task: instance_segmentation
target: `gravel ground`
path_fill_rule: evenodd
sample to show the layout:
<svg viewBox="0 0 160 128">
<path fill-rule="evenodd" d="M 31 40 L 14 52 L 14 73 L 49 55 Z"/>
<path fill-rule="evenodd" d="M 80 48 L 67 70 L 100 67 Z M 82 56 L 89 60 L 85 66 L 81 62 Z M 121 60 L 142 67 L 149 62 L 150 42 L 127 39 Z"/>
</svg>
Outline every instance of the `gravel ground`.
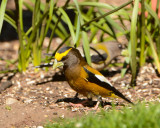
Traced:
<svg viewBox="0 0 160 128">
<path fill-rule="evenodd" d="M 75 103 L 82 101 L 86 98 L 82 96 L 79 96 L 80 99 L 76 101 L 72 99 L 74 97 L 75 93 L 69 86 L 65 79 L 63 74 L 60 69 L 53 71 L 51 67 L 47 72 L 41 69 L 36 74 L 31 64 L 25 74 L 17 73 L 6 73 L 0 74 L 0 88 L 5 85 L 10 86 L 6 89 L 1 89 L 0 100 L 0 111 L 1 115 L 0 122 L 0 127 L 28 127 L 39 126 L 43 125 L 47 121 L 55 121 L 61 118 L 71 118 L 84 115 L 91 111 L 93 107 L 73 107 L 70 102 Z M 134 103 L 156 101 L 160 102 L 160 80 L 151 64 L 148 64 L 140 69 L 137 79 L 137 86 L 133 88 L 129 86 L 131 78 L 129 71 L 124 78 L 121 78 L 120 73 L 121 68 L 109 68 L 106 72 L 102 72 L 110 81 L 113 85 Z M 7 47 L 5 49 L 0 55 L 1 58 L 8 59 L 15 59 L 18 54 L 15 52 L 18 45 L 15 41 L 9 45 L 6 43 L 1 44 Z M 106 98 L 102 99 L 108 104 L 103 108 L 106 110 L 111 109 L 111 105 L 109 105 L 111 102 L 118 103 L 117 110 L 124 106 L 122 105 L 128 106 L 128 103 L 121 99 L 116 99 Z M 8 63 L 3 60 L 0 60 L 0 69 L 3 70 L 7 67 L 3 66 Z M 14 65 L 10 65 L 9 69 L 14 69 L 15 67 Z M 14 44 L 15 50 L 11 50 L 12 46 Z"/>
</svg>

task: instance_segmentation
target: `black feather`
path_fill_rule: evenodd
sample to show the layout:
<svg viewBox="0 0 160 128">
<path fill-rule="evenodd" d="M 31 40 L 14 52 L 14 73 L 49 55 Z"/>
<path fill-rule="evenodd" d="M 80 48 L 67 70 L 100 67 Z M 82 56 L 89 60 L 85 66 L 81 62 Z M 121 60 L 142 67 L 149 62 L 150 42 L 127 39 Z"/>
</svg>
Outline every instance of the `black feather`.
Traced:
<svg viewBox="0 0 160 128">
<path fill-rule="evenodd" d="M 34 67 L 37 68 L 49 67 L 53 66 L 53 63 L 51 61 L 50 63 L 47 63 L 40 65 Z"/>
<path fill-rule="evenodd" d="M 87 72 L 88 76 L 87 80 L 92 83 L 94 83 L 108 90 L 114 91 L 113 92 L 114 94 L 120 97 L 130 103 L 133 103 L 128 99 L 121 93 L 115 88 L 114 87 L 109 84 L 111 83 L 104 82 L 100 80 L 96 77 L 94 73 L 93 73 L 88 70 L 86 69 L 88 68 L 83 67 L 86 72 Z"/>
<path fill-rule="evenodd" d="M 62 53 L 71 48 L 73 47 L 66 46 L 68 47 L 64 47 L 59 50 L 58 49 L 58 53 Z"/>
</svg>

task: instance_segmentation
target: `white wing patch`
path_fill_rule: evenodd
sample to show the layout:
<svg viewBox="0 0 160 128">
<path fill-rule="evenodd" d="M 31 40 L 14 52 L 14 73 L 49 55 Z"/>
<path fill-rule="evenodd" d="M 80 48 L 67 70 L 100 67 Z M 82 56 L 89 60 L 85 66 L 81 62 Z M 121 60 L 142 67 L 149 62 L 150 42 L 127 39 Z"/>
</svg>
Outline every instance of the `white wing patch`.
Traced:
<svg viewBox="0 0 160 128">
<path fill-rule="evenodd" d="M 53 62 L 49 62 L 51 63 L 44 63 L 45 66 L 49 65 L 53 65 Z"/>
<path fill-rule="evenodd" d="M 109 86 L 114 86 L 102 75 L 96 75 L 98 74 L 95 75 L 100 81 L 105 82 L 109 84 L 111 85 Z"/>
</svg>

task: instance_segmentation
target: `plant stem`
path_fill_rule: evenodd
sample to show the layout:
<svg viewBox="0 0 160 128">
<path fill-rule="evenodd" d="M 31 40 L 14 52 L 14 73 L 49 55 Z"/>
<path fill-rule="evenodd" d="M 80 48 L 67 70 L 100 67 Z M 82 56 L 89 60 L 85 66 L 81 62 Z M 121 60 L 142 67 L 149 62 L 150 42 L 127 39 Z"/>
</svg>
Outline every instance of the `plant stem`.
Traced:
<svg viewBox="0 0 160 128">
<path fill-rule="evenodd" d="M 58 17 L 57 22 L 55 24 L 50 37 L 49 44 L 47 48 L 47 52 L 48 54 L 49 50 L 52 40 L 54 34 L 58 24 L 60 22 L 62 14 L 61 13 Z M 68 5 L 68 4 L 70 1 L 71 0 L 67 0 L 63 8 L 65 10 Z"/>
<path fill-rule="evenodd" d="M 140 60 L 140 66 L 143 66 L 145 62 L 144 50 L 145 46 L 145 9 L 144 0 L 141 0 L 141 47 Z"/>
<path fill-rule="evenodd" d="M 16 19 L 15 19 L 16 21 L 18 33 L 20 43 L 19 54 L 19 58 L 18 62 L 19 60 L 18 67 L 19 71 L 26 71 L 26 65 L 27 67 L 26 63 L 27 59 L 26 61 L 25 50 L 25 48 L 23 38 L 23 32 L 22 34 L 23 30 L 23 12 L 22 8 L 23 0 L 15 0 L 16 10 Z"/>
<path fill-rule="evenodd" d="M 81 28 L 82 30 L 84 26 L 86 26 L 92 22 L 96 21 L 109 15 L 119 10 L 132 3 L 133 1 L 134 0 L 130 0 L 130 1 L 116 8 L 111 11 L 108 12 L 103 15 L 93 19 L 93 20 L 90 21 L 85 23 L 81 26 Z"/>
<path fill-rule="evenodd" d="M 136 27 L 137 23 L 138 13 L 139 4 L 139 0 L 135 0 L 134 5 L 132 16 L 131 26 L 131 30 L 130 34 L 131 40 L 130 38 L 131 42 L 130 41 L 131 45 L 131 49 L 130 58 L 131 56 L 130 60 L 132 75 L 131 86 L 135 86 L 136 84 L 136 76 L 137 64 L 136 57 L 137 41 L 137 30 L 138 28 Z"/>
</svg>

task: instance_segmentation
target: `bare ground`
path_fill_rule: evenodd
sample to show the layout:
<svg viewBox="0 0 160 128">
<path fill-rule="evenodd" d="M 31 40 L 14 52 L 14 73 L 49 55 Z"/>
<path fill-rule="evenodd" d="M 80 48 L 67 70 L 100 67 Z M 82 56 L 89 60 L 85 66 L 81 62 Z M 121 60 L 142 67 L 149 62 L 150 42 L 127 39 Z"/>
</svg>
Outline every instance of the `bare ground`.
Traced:
<svg viewBox="0 0 160 128">
<path fill-rule="evenodd" d="M 81 95 L 79 100 L 73 100 L 75 93 L 69 86 L 64 77 L 62 72 L 58 69 L 54 72 L 51 67 L 47 72 L 41 69 L 39 72 L 35 73 L 34 69 L 31 64 L 25 74 L 17 73 L 6 73 L 0 74 L 0 90 L 3 85 L 8 84 L 11 86 L 3 91 L 1 89 L 0 100 L 0 111 L 1 115 L 0 120 L 0 128 L 18 128 L 42 126 L 48 121 L 56 121 L 62 118 L 71 118 L 81 116 L 87 114 L 93 107 L 84 107 L 76 108 L 71 106 L 70 102 L 76 103 L 86 98 Z M 151 64 L 148 64 L 140 69 L 137 79 L 137 86 L 133 88 L 129 87 L 131 76 L 129 71 L 124 78 L 121 78 L 120 73 L 121 68 L 110 68 L 105 72 L 102 73 L 110 80 L 112 84 L 134 103 L 156 101 L 160 102 L 160 80 Z M 6 67 L 7 63 L 6 59 L 11 60 L 15 60 L 18 55 L 17 51 L 18 47 L 18 41 L 14 41 L 9 43 L 7 42 L 1 43 L 0 62 L 0 70 L 9 69 L 14 69 L 15 65 L 10 63 L 9 67 Z M 129 105 L 121 99 L 113 99 L 114 103 L 118 103 L 117 110 L 125 105 Z M 112 102 L 112 99 L 108 98 L 106 99 L 102 99 L 108 103 L 104 108 L 106 110 L 110 109 L 112 105 L 108 105 Z M 119 60 L 123 61 L 124 58 L 120 57 Z M 61 101 L 57 103 L 57 101 Z"/>
</svg>

